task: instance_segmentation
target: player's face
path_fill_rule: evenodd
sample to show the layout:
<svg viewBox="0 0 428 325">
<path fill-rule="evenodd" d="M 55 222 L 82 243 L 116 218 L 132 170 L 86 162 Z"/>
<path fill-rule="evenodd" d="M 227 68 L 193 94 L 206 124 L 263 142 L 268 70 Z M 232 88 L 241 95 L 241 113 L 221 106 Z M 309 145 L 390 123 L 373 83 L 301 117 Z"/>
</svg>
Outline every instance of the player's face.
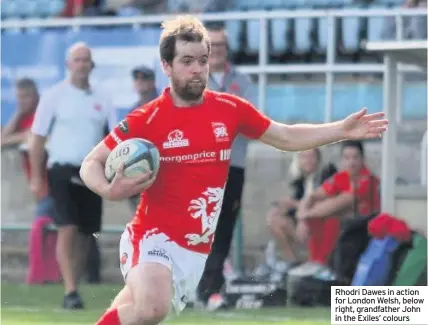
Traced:
<svg viewBox="0 0 428 325">
<path fill-rule="evenodd" d="M 318 157 L 316 151 L 317 150 L 308 150 L 299 153 L 299 161 L 300 169 L 302 170 L 303 174 L 307 175 L 312 173 L 316 170 L 318 163 Z"/>
<path fill-rule="evenodd" d="M 209 63 L 212 70 L 214 68 L 219 69 L 224 69 L 227 59 L 228 52 L 227 45 L 227 41 L 225 33 L 222 31 L 210 31 L 208 33 L 211 43 L 211 51 L 209 59 Z"/>
<path fill-rule="evenodd" d="M 74 50 L 70 56 L 68 62 L 68 66 L 71 76 L 80 79 L 84 79 L 88 78 L 90 73 L 92 69 L 92 59 L 90 51 L 88 48 L 81 47 Z"/>
<path fill-rule="evenodd" d="M 197 100 L 201 98 L 207 84 L 209 70 L 208 59 L 208 47 L 206 42 L 193 42 L 177 41 L 176 46 L 176 54 L 171 65 L 166 64 L 165 71 L 170 79 L 175 92 L 184 100 L 189 101 Z"/>
<path fill-rule="evenodd" d="M 37 96 L 32 88 L 18 88 L 17 91 L 17 102 L 19 111 L 24 114 L 32 112 L 36 107 L 37 105 Z"/>
<path fill-rule="evenodd" d="M 353 175 L 357 175 L 359 171 L 363 168 L 364 164 L 364 160 L 362 156 L 360 151 L 356 148 L 352 147 L 346 147 L 343 149 L 341 161 L 342 159 L 342 168 L 347 170 Z"/>
</svg>

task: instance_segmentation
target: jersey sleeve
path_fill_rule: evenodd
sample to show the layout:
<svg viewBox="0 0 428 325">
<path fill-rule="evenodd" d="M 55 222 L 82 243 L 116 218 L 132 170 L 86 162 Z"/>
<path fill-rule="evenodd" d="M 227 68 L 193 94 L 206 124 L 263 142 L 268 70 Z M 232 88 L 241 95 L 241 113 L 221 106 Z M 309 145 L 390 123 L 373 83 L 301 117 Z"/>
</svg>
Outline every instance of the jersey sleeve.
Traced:
<svg viewBox="0 0 428 325">
<path fill-rule="evenodd" d="M 41 136 L 45 137 L 49 134 L 53 121 L 54 123 L 55 109 L 58 102 L 57 93 L 51 89 L 41 96 L 40 100 L 35 113 L 34 118 L 31 129 L 32 133 Z"/>
<path fill-rule="evenodd" d="M 117 124 L 103 140 L 105 145 L 112 151 L 117 145 L 126 140 L 139 137 L 144 137 L 147 124 L 148 116 L 147 108 L 146 110 L 144 107 L 133 111 L 127 115 L 124 119 Z"/>
<path fill-rule="evenodd" d="M 322 187 L 325 192 L 329 196 L 334 196 L 340 193 L 341 189 L 340 183 L 342 178 L 342 173 L 338 172 L 323 182 Z"/>
<path fill-rule="evenodd" d="M 271 120 L 261 112 L 256 109 L 250 102 L 246 100 L 240 99 L 237 106 L 238 108 L 239 119 L 239 123 L 238 132 L 251 139 L 257 139 L 261 137 L 270 125 Z"/>
</svg>

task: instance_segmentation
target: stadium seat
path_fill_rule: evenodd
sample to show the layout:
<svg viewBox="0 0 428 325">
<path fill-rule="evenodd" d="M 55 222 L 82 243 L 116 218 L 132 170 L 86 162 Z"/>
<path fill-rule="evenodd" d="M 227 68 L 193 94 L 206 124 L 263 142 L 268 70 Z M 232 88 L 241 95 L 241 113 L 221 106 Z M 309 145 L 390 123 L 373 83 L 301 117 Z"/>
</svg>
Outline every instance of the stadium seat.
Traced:
<svg viewBox="0 0 428 325">
<path fill-rule="evenodd" d="M 263 8 L 263 2 L 260 0 L 237 0 L 236 3 L 236 4 L 237 9 L 256 10 L 260 10 L 258 9 Z"/>
<path fill-rule="evenodd" d="M 318 8 L 328 8 L 330 4 L 330 0 L 311 0 L 309 2 L 311 6 L 311 7 Z"/>
<path fill-rule="evenodd" d="M 286 19 L 285 18 L 281 19 L 273 19 L 271 22 L 272 30 L 271 28 L 272 34 L 272 53 L 276 54 L 281 53 L 283 53 L 288 47 L 286 35 L 287 32 L 290 27 L 290 19 Z"/>
<path fill-rule="evenodd" d="M 247 27 L 247 51 L 250 53 L 258 53 L 259 49 L 260 41 L 260 20 L 256 20 L 252 19 L 254 20 L 248 20 L 246 25 Z"/>
<path fill-rule="evenodd" d="M 297 121 L 322 122 L 324 119 L 324 114 L 326 90 L 324 84 L 311 84 L 303 85 L 297 84 L 280 84 L 268 85 L 266 92 L 266 114 L 273 119 L 277 121 Z M 333 120 L 342 119 L 362 107 L 367 107 L 369 113 L 373 113 L 383 109 L 383 88 L 381 83 L 360 83 L 352 82 L 346 83 L 338 82 L 333 85 L 333 101 L 332 114 Z M 426 84 L 423 82 L 413 82 L 405 85 L 403 92 L 402 115 L 402 119 L 426 119 L 427 115 L 427 99 Z"/>
<path fill-rule="evenodd" d="M 382 4 L 386 4 L 389 7 L 399 7 L 403 6 L 403 5 L 405 1 L 403 0 L 378 0 L 377 2 Z"/>
<path fill-rule="evenodd" d="M 278 9 L 283 7 L 283 2 L 280 0 L 266 0 L 262 2 L 263 6 L 263 8 L 268 9 Z"/>
<path fill-rule="evenodd" d="M 37 16 L 38 1 L 24 0 L 15 0 L 18 8 L 18 16 L 24 18 L 33 18 Z"/>
<path fill-rule="evenodd" d="M 360 46 L 359 33 L 361 26 L 361 17 L 344 17 L 342 21 L 342 37 L 344 49 L 347 52 L 355 52 L 359 50 Z M 352 8 L 357 8 L 356 6 Z"/>
<path fill-rule="evenodd" d="M 242 21 L 238 20 L 227 20 L 225 24 L 226 24 L 226 29 L 228 36 L 229 47 L 233 54 L 240 50 L 240 34 L 242 26 Z"/>
<path fill-rule="evenodd" d="M 368 20 L 368 41 L 380 41 L 382 38 L 382 33 L 384 21 L 384 17 L 379 16 L 381 17 L 369 17 Z M 371 6 L 370 5 L 370 9 L 385 9 L 386 7 L 385 5 L 381 4 L 376 4 Z"/>
<path fill-rule="evenodd" d="M 346 0 L 330 0 L 329 3 L 329 7 L 334 8 L 339 8 L 349 5 L 348 1 Z"/>
<path fill-rule="evenodd" d="M 1 6 L 1 15 L 2 19 L 10 19 L 17 18 L 19 17 L 18 12 L 17 1 L 15 0 L 3 0 Z"/>
<path fill-rule="evenodd" d="M 322 17 L 318 19 L 318 31 L 317 29 L 318 35 L 317 34 L 318 41 L 318 50 L 323 53 L 326 53 L 327 49 L 328 39 L 328 21 L 327 17 Z"/>
<path fill-rule="evenodd" d="M 296 18 L 295 21 L 295 39 L 296 43 L 295 47 L 294 52 L 300 54 L 304 53 L 308 53 L 311 47 L 311 41 L 310 37 L 312 18 L 309 18 L 303 17 L 301 18 Z"/>
<path fill-rule="evenodd" d="M 50 16 L 56 16 L 60 14 L 64 8 L 65 7 L 65 3 L 64 0 L 51 0 L 50 3 L 49 8 L 50 8 L 49 12 Z"/>
</svg>

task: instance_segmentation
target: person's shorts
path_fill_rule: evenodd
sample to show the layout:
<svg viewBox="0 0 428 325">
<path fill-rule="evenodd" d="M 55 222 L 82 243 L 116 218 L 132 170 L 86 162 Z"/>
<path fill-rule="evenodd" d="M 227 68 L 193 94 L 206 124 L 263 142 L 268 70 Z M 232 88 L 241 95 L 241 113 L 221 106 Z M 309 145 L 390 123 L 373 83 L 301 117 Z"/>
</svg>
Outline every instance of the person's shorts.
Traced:
<svg viewBox="0 0 428 325">
<path fill-rule="evenodd" d="M 101 227 L 102 205 L 102 198 L 93 192 L 85 186 L 79 175 L 79 167 L 68 165 L 64 165 L 54 164 L 48 171 L 49 191 L 54 203 L 54 213 L 53 218 L 57 226 L 75 225 L 81 233 L 89 235 L 100 231 Z"/>
<path fill-rule="evenodd" d="M 131 268 L 141 263 L 152 262 L 161 264 L 171 269 L 174 292 L 171 304 L 173 313 L 169 316 L 177 316 L 186 306 L 188 297 L 192 297 L 195 293 L 203 272 L 208 255 L 190 251 L 178 245 L 172 241 L 163 233 L 155 234 L 143 239 L 138 242 L 133 242 L 130 231 L 127 227 L 121 237 L 120 244 L 120 266 L 122 274 L 125 280 L 127 275 Z"/>
</svg>

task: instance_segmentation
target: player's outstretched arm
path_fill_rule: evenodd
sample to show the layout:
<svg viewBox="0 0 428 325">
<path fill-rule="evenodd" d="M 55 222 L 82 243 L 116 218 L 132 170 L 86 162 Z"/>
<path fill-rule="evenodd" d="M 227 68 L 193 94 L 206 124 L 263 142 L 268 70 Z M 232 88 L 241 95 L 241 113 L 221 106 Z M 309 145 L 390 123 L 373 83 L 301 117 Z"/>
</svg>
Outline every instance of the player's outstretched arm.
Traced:
<svg viewBox="0 0 428 325">
<path fill-rule="evenodd" d="M 369 139 L 380 138 L 383 132 L 387 130 L 388 121 L 384 117 L 384 113 L 367 114 L 367 109 L 365 108 L 360 111 L 350 115 L 343 120 L 335 122 L 315 125 L 307 124 L 286 125 L 273 121 L 259 140 L 280 150 L 289 151 L 301 151 L 344 140 Z"/>
<path fill-rule="evenodd" d="M 89 153 L 82 164 L 80 171 L 80 175 L 86 186 L 99 195 L 109 200 L 121 200 L 142 192 L 146 189 L 151 186 L 155 178 L 150 179 L 150 173 L 144 174 L 140 176 L 131 178 L 127 177 L 123 174 L 124 169 L 123 165 L 119 167 L 113 180 L 109 183 L 105 176 L 104 168 L 108 157 L 111 151 L 102 140 L 90 153 Z"/>
</svg>

